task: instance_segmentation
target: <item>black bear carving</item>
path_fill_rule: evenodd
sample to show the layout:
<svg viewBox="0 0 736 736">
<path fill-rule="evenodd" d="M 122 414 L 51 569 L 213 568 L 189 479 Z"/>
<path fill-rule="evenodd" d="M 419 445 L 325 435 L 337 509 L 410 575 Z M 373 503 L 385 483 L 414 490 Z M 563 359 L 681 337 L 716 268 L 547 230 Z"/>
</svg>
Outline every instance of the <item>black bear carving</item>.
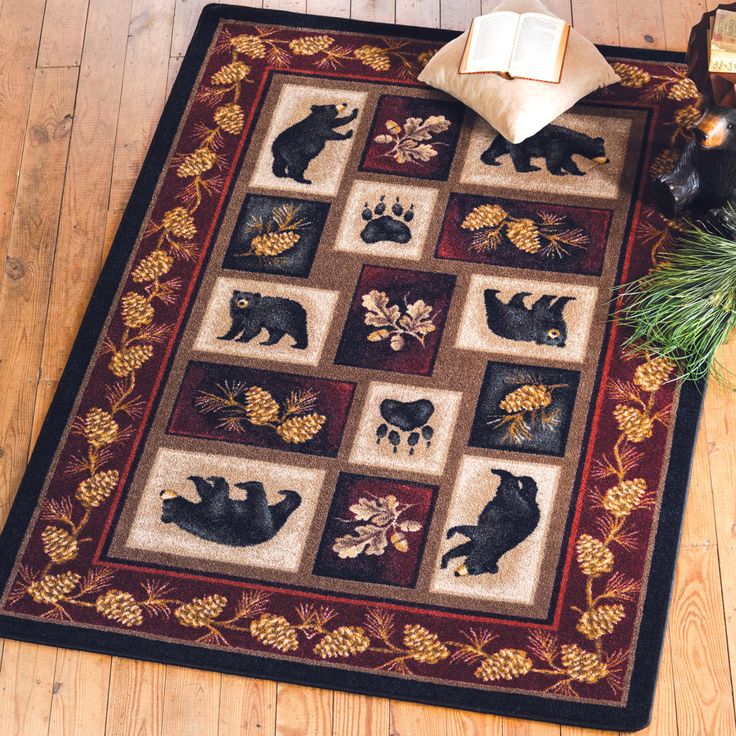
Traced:
<svg viewBox="0 0 736 736">
<path fill-rule="evenodd" d="M 536 528 L 540 519 L 540 511 L 536 500 L 537 484 L 531 477 L 525 476 L 518 477 L 503 469 L 492 469 L 501 480 L 495 495 L 479 515 L 477 525 L 462 525 L 449 528 L 446 535 L 449 540 L 458 533 L 467 537 L 468 541 L 451 549 L 443 555 L 440 568 L 445 569 L 451 559 L 466 556 L 466 561 L 455 570 L 455 576 L 475 575 L 498 572 L 498 563 L 502 556 L 525 540 Z"/>
<path fill-rule="evenodd" d="M 312 105 L 308 116 L 286 129 L 276 137 L 272 145 L 273 163 L 272 169 L 275 176 L 290 178 L 299 183 L 312 184 L 311 180 L 305 178 L 304 174 L 311 161 L 320 154 L 329 140 L 346 140 L 352 137 L 353 131 L 349 130 L 344 133 L 338 132 L 333 129 L 351 123 L 358 116 L 358 108 L 353 109 L 351 113 L 343 117 L 337 117 L 348 106 L 344 103 L 340 105 Z"/>
<path fill-rule="evenodd" d="M 241 342 L 247 342 L 254 338 L 265 328 L 268 333 L 268 339 L 259 344 L 263 345 L 275 345 L 287 334 L 294 339 L 293 348 L 304 349 L 308 348 L 307 313 L 303 306 L 297 302 L 288 298 L 263 296 L 259 293 L 234 290 L 230 302 L 230 315 L 232 323 L 228 333 L 217 338 L 224 340 L 237 340 Z"/>
<path fill-rule="evenodd" d="M 501 337 L 517 341 L 533 342 L 540 345 L 547 345 L 561 348 L 565 347 L 567 336 L 567 325 L 563 315 L 565 305 L 576 298 L 567 296 L 543 295 L 529 307 L 525 306 L 524 299 L 532 294 L 525 292 L 516 293 L 506 304 L 500 300 L 496 289 L 485 289 L 484 295 L 487 323 L 490 330 Z"/>
<path fill-rule="evenodd" d="M 260 544 L 273 538 L 301 503 L 301 495 L 291 490 L 278 491 L 284 499 L 269 506 L 262 483 L 254 481 L 234 484 L 237 488 L 244 489 L 247 493 L 245 500 L 232 500 L 229 495 L 229 485 L 223 477 L 210 477 L 206 479 L 199 476 L 190 476 L 200 498 L 200 502 L 192 502 L 170 490 L 161 490 L 162 506 L 162 522 L 175 524 L 185 531 L 206 540 L 226 545 L 238 547 Z"/>
<path fill-rule="evenodd" d="M 602 165 L 609 161 L 605 151 L 605 140 L 600 137 L 593 138 L 583 133 L 558 125 L 549 125 L 520 143 L 513 144 L 499 134 L 493 140 L 491 144 L 481 155 L 481 161 L 487 165 L 500 166 L 499 157 L 508 153 L 517 172 L 532 172 L 542 170 L 531 162 L 532 158 L 543 157 L 549 172 L 554 175 L 561 176 L 567 173 L 579 176 L 584 175 L 572 158 L 575 153 Z"/>
</svg>

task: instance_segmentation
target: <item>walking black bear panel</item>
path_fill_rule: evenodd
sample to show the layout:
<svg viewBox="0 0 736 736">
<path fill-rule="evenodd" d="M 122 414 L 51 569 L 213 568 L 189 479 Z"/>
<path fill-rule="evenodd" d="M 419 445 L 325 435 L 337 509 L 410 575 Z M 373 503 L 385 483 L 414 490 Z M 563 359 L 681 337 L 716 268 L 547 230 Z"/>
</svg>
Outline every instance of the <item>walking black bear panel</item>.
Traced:
<svg viewBox="0 0 736 736">
<path fill-rule="evenodd" d="M 398 196 L 392 205 L 390 213 L 386 214 L 385 194 L 381 196 L 373 211 L 367 201 L 362 212 L 362 218 L 367 222 L 360 234 L 361 239 L 368 244 L 372 244 L 380 242 L 392 242 L 402 244 L 408 243 L 411 239 L 411 230 L 407 223 L 411 222 L 414 216 L 413 204 L 406 210 Z"/>
<path fill-rule="evenodd" d="M 378 445 L 386 436 L 395 454 L 401 443 L 401 433 L 408 433 L 407 444 L 409 448 L 409 454 L 413 455 L 421 437 L 429 448 L 435 430 L 428 423 L 435 410 L 434 404 L 429 399 L 422 399 L 411 402 L 405 402 L 398 400 L 384 399 L 379 406 L 380 413 L 385 422 L 379 425 L 376 431 Z"/>
<path fill-rule="evenodd" d="M 458 534 L 468 537 L 468 541 L 453 548 L 443 555 L 440 567 L 446 569 L 450 560 L 460 557 L 466 557 L 466 561 L 455 570 L 455 576 L 474 575 L 498 572 L 498 564 L 502 556 L 525 540 L 536 528 L 540 519 L 540 513 L 536 498 L 538 488 L 536 483 L 531 477 L 525 476 L 518 477 L 503 469 L 492 469 L 501 480 L 495 495 L 479 515 L 477 525 L 463 525 L 452 527 L 447 531 L 447 540 Z"/>
<path fill-rule="evenodd" d="M 358 109 L 353 109 L 351 113 L 343 117 L 337 117 L 346 107 L 345 103 L 340 105 L 312 105 L 308 116 L 286 129 L 276 137 L 272 145 L 273 163 L 273 174 L 278 177 L 288 177 L 299 183 L 311 184 L 311 180 L 305 178 L 305 172 L 311 161 L 320 154 L 329 140 L 347 140 L 353 136 L 353 129 L 342 133 L 333 129 L 351 123 L 357 117 Z"/>
<path fill-rule="evenodd" d="M 532 294 L 525 292 L 518 292 L 506 304 L 498 298 L 499 290 L 485 289 L 484 295 L 487 323 L 490 330 L 496 334 L 507 339 L 564 348 L 567 337 L 567 325 L 563 315 L 563 309 L 568 302 L 573 301 L 576 297 L 547 295 L 543 295 L 528 308 L 524 305 L 524 299 Z"/>
<path fill-rule="evenodd" d="M 259 344 L 263 345 L 276 345 L 286 334 L 294 339 L 293 348 L 304 349 L 308 348 L 307 313 L 303 306 L 297 302 L 288 298 L 263 296 L 259 293 L 234 290 L 230 302 L 230 315 L 232 322 L 229 332 L 217 338 L 224 340 L 237 340 L 241 342 L 248 342 L 254 338 L 265 328 L 269 334 L 268 339 Z"/>
<path fill-rule="evenodd" d="M 499 157 L 508 153 L 517 172 L 532 172 L 542 170 L 531 162 L 532 158 L 543 157 L 550 174 L 561 176 L 567 173 L 580 176 L 584 175 L 572 158 L 575 153 L 600 164 L 608 163 L 609 159 L 606 155 L 604 139 L 599 137 L 594 138 L 587 135 L 562 126 L 548 125 L 537 133 L 518 144 L 513 144 L 499 134 L 493 140 L 491 144 L 481 155 L 481 161 L 487 165 L 500 166 Z"/>
<path fill-rule="evenodd" d="M 247 494 L 245 500 L 234 500 L 229 497 L 229 486 L 225 478 L 190 476 L 201 500 L 195 503 L 190 501 L 170 490 L 161 490 L 162 506 L 162 522 L 175 524 L 185 531 L 208 541 L 235 547 L 256 545 L 272 539 L 283 526 L 289 517 L 301 503 L 301 495 L 291 490 L 278 491 L 284 499 L 269 506 L 262 483 L 255 481 L 234 484 L 238 488 L 245 490 Z"/>
</svg>

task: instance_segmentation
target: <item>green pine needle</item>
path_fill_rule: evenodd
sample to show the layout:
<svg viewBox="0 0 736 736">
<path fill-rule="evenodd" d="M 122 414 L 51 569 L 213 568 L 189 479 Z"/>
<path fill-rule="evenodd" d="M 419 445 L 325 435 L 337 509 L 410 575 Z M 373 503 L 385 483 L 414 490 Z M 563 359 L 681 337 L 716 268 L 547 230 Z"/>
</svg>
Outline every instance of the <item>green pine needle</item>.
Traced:
<svg viewBox="0 0 736 736">
<path fill-rule="evenodd" d="M 621 287 L 625 306 L 616 313 L 621 323 L 633 329 L 633 334 L 624 342 L 628 348 L 643 348 L 656 355 L 670 358 L 678 364 L 683 378 L 693 380 L 705 379 L 711 374 L 718 380 L 728 382 L 723 373 L 731 373 L 715 360 L 717 349 L 726 342 L 736 323 L 736 241 L 707 231 L 693 225 L 680 237 L 677 250 L 667 254 L 667 261 L 639 279 Z M 736 228 L 736 209 L 728 208 L 726 218 Z"/>
</svg>

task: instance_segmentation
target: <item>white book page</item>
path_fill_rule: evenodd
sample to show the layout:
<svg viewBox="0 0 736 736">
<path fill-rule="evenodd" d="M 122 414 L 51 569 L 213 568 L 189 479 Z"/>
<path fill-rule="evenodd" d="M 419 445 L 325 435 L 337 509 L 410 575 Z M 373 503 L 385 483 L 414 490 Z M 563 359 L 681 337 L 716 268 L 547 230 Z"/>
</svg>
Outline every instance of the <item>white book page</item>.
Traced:
<svg viewBox="0 0 736 736">
<path fill-rule="evenodd" d="M 521 15 L 509 69 L 512 77 L 557 81 L 557 72 L 561 63 L 561 42 L 567 27 L 566 21 L 543 14 L 528 13 Z"/>
<path fill-rule="evenodd" d="M 474 18 L 471 32 L 465 68 L 465 72 L 507 71 L 511 59 L 517 25 L 519 20 L 519 14 L 506 11 L 500 11 Z"/>
</svg>

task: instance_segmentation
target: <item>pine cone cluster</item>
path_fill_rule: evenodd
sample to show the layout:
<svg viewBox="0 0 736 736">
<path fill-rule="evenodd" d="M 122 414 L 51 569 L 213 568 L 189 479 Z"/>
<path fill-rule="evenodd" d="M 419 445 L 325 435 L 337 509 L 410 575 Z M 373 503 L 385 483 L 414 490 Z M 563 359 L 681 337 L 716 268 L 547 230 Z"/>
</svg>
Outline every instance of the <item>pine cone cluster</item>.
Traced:
<svg viewBox="0 0 736 736">
<path fill-rule="evenodd" d="M 146 344 L 141 345 L 133 345 L 114 352 L 109 364 L 109 368 L 117 377 L 124 377 L 137 370 L 153 355 L 153 346 Z"/>
<path fill-rule="evenodd" d="M 71 571 L 67 571 L 59 574 L 49 574 L 45 575 L 39 580 L 35 581 L 28 586 L 27 592 L 36 603 L 55 604 L 65 596 L 72 592 L 81 579 L 80 575 Z"/>
<path fill-rule="evenodd" d="M 377 71 L 385 71 L 389 70 L 391 65 L 389 53 L 387 49 L 371 45 L 364 45 L 354 50 L 354 55 L 365 65 Z"/>
<path fill-rule="evenodd" d="M 253 386 L 248 388 L 245 394 L 247 419 L 252 424 L 259 426 L 271 424 L 279 420 L 280 413 L 280 409 L 279 405 L 270 393 L 257 386 Z"/>
<path fill-rule="evenodd" d="M 609 489 L 605 494 L 603 498 L 602 504 L 605 509 L 615 517 L 620 519 L 628 516 L 632 511 L 638 507 L 647 490 L 647 485 L 645 479 L 641 478 L 637 478 L 629 480 L 623 480 Z"/>
<path fill-rule="evenodd" d="M 613 570 L 614 562 L 614 554 L 603 543 L 587 534 L 582 534 L 578 539 L 576 544 L 577 560 L 583 574 L 587 576 L 594 577 L 609 573 Z"/>
<path fill-rule="evenodd" d="M 586 684 L 594 684 L 608 676 L 609 672 L 608 668 L 595 653 L 586 651 L 576 644 L 561 646 L 561 659 L 567 673 L 572 680 Z"/>
<path fill-rule="evenodd" d="M 665 149 L 658 154 L 651 163 L 649 172 L 652 179 L 656 179 L 662 176 L 669 174 L 673 169 L 679 159 L 679 152 L 673 149 Z"/>
<path fill-rule="evenodd" d="M 698 97 L 699 93 L 696 85 L 694 81 L 687 77 L 683 77 L 669 87 L 667 94 L 667 97 L 672 100 L 679 101 Z"/>
<path fill-rule="evenodd" d="M 347 657 L 364 652 L 370 645 L 370 640 L 361 626 L 342 626 L 327 634 L 315 645 L 314 652 L 323 659 L 341 657 Z"/>
<path fill-rule="evenodd" d="M 165 212 L 163 219 L 163 227 L 169 233 L 184 240 L 191 240 L 196 234 L 196 229 L 192 215 L 186 208 L 179 206 Z"/>
<path fill-rule="evenodd" d="M 651 437 L 653 433 L 653 419 L 646 413 L 635 407 L 624 404 L 617 404 L 613 413 L 619 429 L 630 442 L 635 443 L 641 442 Z"/>
<path fill-rule="evenodd" d="M 620 77 L 620 84 L 625 87 L 632 88 L 641 88 L 651 82 L 651 75 L 645 70 L 634 65 L 618 62 L 612 65 L 615 73 Z"/>
<path fill-rule="evenodd" d="M 115 589 L 110 589 L 98 597 L 95 603 L 95 607 L 98 613 L 104 617 L 130 628 L 134 626 L 140 626 L 143 622 L 143 613 L 141 607 L 130 593 Z"/>
<path fill-rule="evenodd" d="M 299 646 L 296 629 L 283 616 L 266 613 L 262 613 L 259 618 L 251 621 L 250 628 L 251 635 L 261 643 L 274 648 L 282 652 L 295 651 Z"/>
<path fill-rule="evenodd" d="M 230 42 L 233 49 L 238 52 L 251 58 L 263 58 L 266 53 L 266 45 L 260 37 L 248 34 L 242 34 L 232 38 Z"/>
<path fill-rule="evenodd" d="M 525 218 L 521 218 L 509 222 L 506 227 L 506 235 L 511 242 L 521 251 L 531 254 L 538 252 L 541 247 L 539 229 L 532 219 Z"/>
<path fill-rule="evenodd" d="M 576 627 L 576 629 L 590 640 L 595 641 L 610 633 L 614 630 L 616 624 L 625 617 L 625 613 L 623 605 L 619 604 L 604 604 L 583 613 Z"/>
<path fill-rule="evenodd" d="M 218 594 L 214 594 L 199 598 L 195 598 L 190 602 L 179 606 L 174 612 L 174 614 L 181 625 L 193 628 L 201 628 L 209 626 L 222 612 L 227 604 L 227 597 Z"/>
<path fill-rule="evenodd" d="M 504 208 L 496 204 L 484 204 L 474 208 L 466 217 L 461 224 L 461 228 L 472 231 L 476 231 L 483 228 L 490 227 L 495 228 L 504 221 L 508 214 Z"/>
<path fill-rule="evenodd" d="M 684 129 L 691 129 L 696 125 L 702 116 L 701 111 L 695 105 L 688 105 L 677 110 L 674 117 L 676 124 Z"/>
<path fill-rule="evenodd" d="M 212 75 L 211 79 L 211 83 L 217 85 L 230 85 L 241 81 L 247 77 L 251 70 L 248 65 L 241 61 L 234 61 L 225 65 Z"/>
<path fill-rule="evenodd" d="M 168 272 L 174 263 L 174 258 L 165 251 L 160 249 L 156 249 L 143 259 L 132 273 L 132 280 L 138 283 L 153 281 Z M 192 238 L 196 233 L 196 229 L 192 233 Z M 181 234 L 177 237 L 184 237 Z M 175 208 L 183 210 L 185 208 Z"/>
<path fill-rule="evenodd" d="M 88 411 L 83 420 L 83 433 L 86 440 L 92 447 L 97 448 L 110 444 L 116 440 L 119 430 L 119 425 L 114 419 L 112 414 L 97 407 L 94 407 Z"/>
<path fill-rule="evenodd" d="M 290 249 L 299 241 L 301 237 L 299 233 L 292 231 L 286 231 L 284 232 L 278 232 L 266 233 L 254 236 L 251 241 L 251 247 L 255 255 L 260 256 L 271 257 L 276 256 Z"/>
<path fill-rule="evenodd" d="M 677 365 L 671 359 L 663 357 L 656 357 L 638 366 L 634 375 L 634 383 L 643 390 L 649 392 L 656 392 L 669 378 Z"/>
<path fill-rule="evenodd" d="M 41 538 L 44 551 L 53 562 L 58 564 L 72 560 L 77 556 L 79 549 L 79 545 L 75 537 L 70 534 L 66 529 L 56 526 L 50 525 L 45 528 L 41 534 Z"/>
<path fill-rule="evenodd" d="M 244 123 L 244 113 L 242 107 L 236 103 L 231 103 L 217 107 L 214 112 L 214 120 L 219 127 L 226 132 L 235 135 L 239 134 L 242 131 Z"/>
<path fill-rule="evenodd" d="M 549 406 L 552 401 L 552 391 L 548 386 L 541 384 L 536 385 L 526 384 L 507 394 L 499 404 L 500 409 L 509 414 L 513 414 L 523 412 L 534 411 Z"/>
<path fill-rule="evenodd" d="M 318 433 L 326 421 L 326 417 L 315 412 L 309 414 L 298 416 L 288 418 L 277 427 L 276 431 L 284 442 L 292 444 L 300 444 L 309 440 Z"/>
<path fill-rule="evenodd" d="M 89 478 L 81 482 L 78 486 L 75 493 L 75 498 L 84 506 L 88 508 L 92 508 L 100 506 L 109 496 L 117 484 L 119 479 L 119 474 L 117 470 L 112 469 L 98 472 Z"/>
<path fill-rule="evenodd" d="M 122 297 L 122 316 L 124 324 L 132 329 L 136 329 L 151 323 L 155 314 L 154 308 L 144 296 L 135 292 L 129 292 Z"/>
<path fill-rule="evenodd" d="M 445 645 L 441 643 L 437 635 L 428 631 L 426 628 L 418 624 L 408 624 L 404 626 L 403 644 L 410 650 L 410 657 L 419 663 L 434 664 L 445 659 L 449 656 L 449 651 Z"/>
<path fill-rule="evenodd" d="M 483 660 L 475 672 L 475 676 L 485 682 L 496 681 L 501 679 L 509 681 L 526 674 L 533 668 L 533 662 L 524 650 L 507 648 L 502 649 Z"/>
<path fill-rule="evenodd" d="M 217 160 L 216 154 L 208 148 L 201 147 L 186 155 L 177 169 L 177 175 L 181 178 L 197 176 L 209 170 L 216 164 Z"/>
<path fill-rule="evenodd" d="M 334 43 L 334 38 L 327 35 L 319 35 L 317 36 L 308 36 L 292 40 L 289 44 L 290 50 L 297 55 L 310 56 L 326 50 Z"/>
</svg>

